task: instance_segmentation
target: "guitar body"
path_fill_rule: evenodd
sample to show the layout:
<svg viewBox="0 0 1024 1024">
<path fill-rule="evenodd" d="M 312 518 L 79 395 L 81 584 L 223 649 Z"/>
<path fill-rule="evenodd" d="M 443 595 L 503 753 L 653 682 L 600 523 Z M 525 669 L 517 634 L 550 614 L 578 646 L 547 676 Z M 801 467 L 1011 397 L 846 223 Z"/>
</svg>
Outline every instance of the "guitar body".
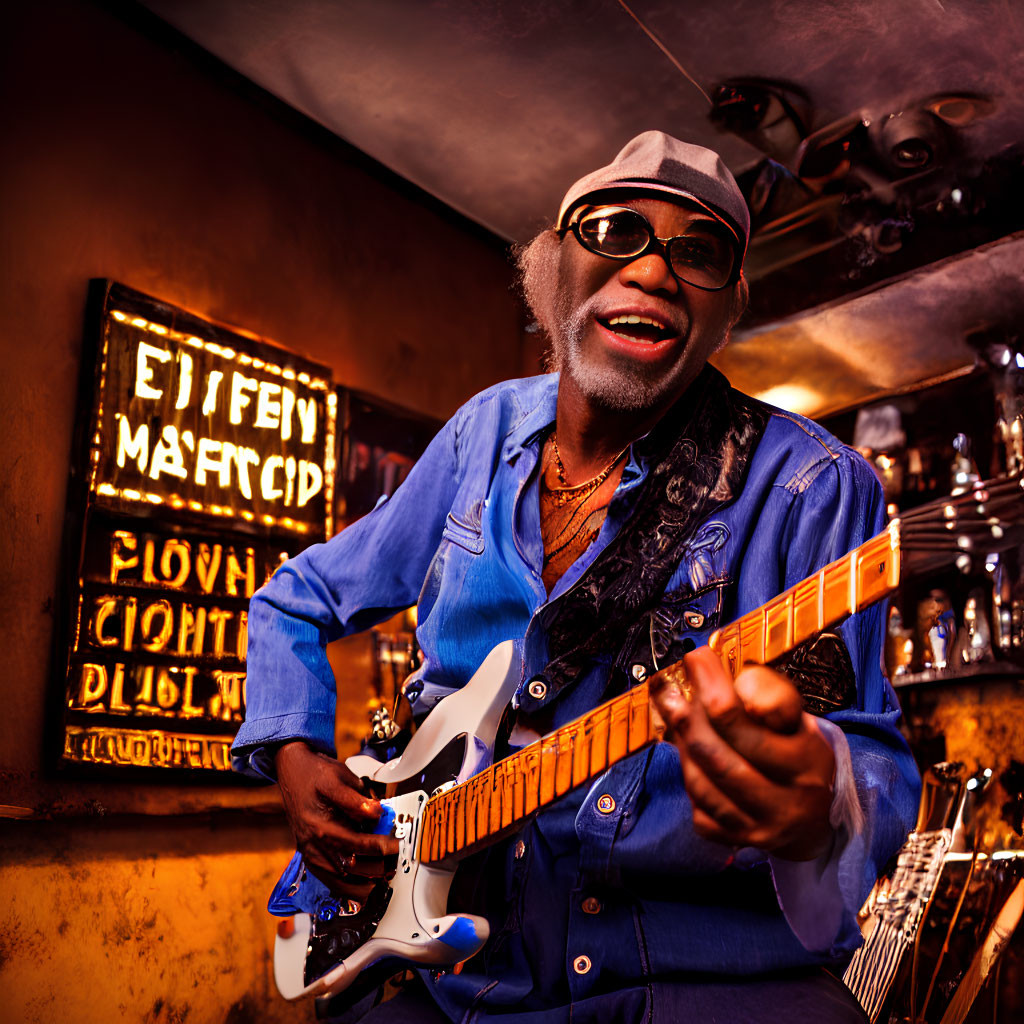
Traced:
<svg viewBox="0 0 1024 1024">
<path fill-rule="evenodd" d="M 296 913 L 294 934 L 276 937 L 274 965 L 275 983 L 284 998 L 335 996 L 345 991 L 347 1006 L 401 968 L 419 965 L 450 965 L 471 957 L 482 948 L 489 935 L 488 921 L 475 915 L 447 914 L 448 893 L 456 868 L 424 865 L 420 857 L 420 822 L 428 799 L 435 791 L 464 781 L 492 764 L 494 742 L 501 717 L 521 681 L 521 661 L 514 641 L 507 641 L 494 648 L 468 683 L 439 704 L 414 734 L 402 755 L 384 764 L 366 754 L 352 757 L 345 763 L 356 775 L 386 787 L 385 810 L 376 831 L 393 834 L 400 842 L 397 873 L 390 882 L 379 884 L 363 906 L 353 903 L 316 914 Z M 304 867 L 300 865 L 288 894 L 293 895 L 307 878 Z"/>
</svg>

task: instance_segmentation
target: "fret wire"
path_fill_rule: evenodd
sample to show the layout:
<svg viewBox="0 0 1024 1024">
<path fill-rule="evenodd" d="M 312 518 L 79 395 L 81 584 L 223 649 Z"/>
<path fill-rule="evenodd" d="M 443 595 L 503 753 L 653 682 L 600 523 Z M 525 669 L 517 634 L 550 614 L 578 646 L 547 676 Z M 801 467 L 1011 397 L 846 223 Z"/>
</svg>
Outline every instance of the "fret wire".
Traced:
<svg viewBox="0 0 1024 1024">
<path fill-rule="evenodd" d="M 594 777 L 602 771 L 607 764 L 607 729 L 606 724 L 608 713 L 607 707 L 600 707 L 594 711 L 590 717 L 592 724 L 588 777 Z"/>
<path fill-rule="evenodd" d="M 513 784 L 509 766 L 502 761 L 500 769 L 496 767 L 495 778 L 500 780 L 501 802 L 500 827 L 503 829 L 511 825 L 515 820 L 513 789 Z"/>
<path fill-rule="evenodd" d="M 500 831 L 502 814 L 502 796 L 499 783 L 497 770 L 491 767 L 489 778 L 489 803 L 487 824 L 488 834 L 493 835 Z"/>
<path fill-rule="evenodd" d="M 439 860 L 445 855 L 446 849 L 445 837 L 446 833 L 445 807 L 444 796 L 438 796 L 436 806 L 437 826 L 436 849 L 435 859 Z"/>
<path fill-rule="evenodd" d="M 540 779 L 538 801 L 540 805 L 547 805 L 554 799 L 555 791 L 555 782 L 556 740 L 550 736 L 541 739 Z"/>
<path fill-rule="evenodd" d="M 525 787 L 522 772 L 523 761 L 521 755 L 517 753 L 509 764 L 509 770 L 512 774 L 513 788 L 513 813 L 516 820 L 522 819 L 525 815 L 524 805 L 525 797 Z"/>
<path fill-rule="evenodd" d="M 450 791 L 444 794 L 445 826 L 446 824 L 444 843 L 445 849 L 450 853 L 455 853 L 455 808 L 452 803 L 452 793 Z"/>
<path fill-rule="evenodd" d="M 574 787 L 583 784 L 589 777 L 589 770 L 591 755 L 591 746 L 593 734 L 593 714 L 588 714 L 584 718 L 576 735 L 573 747 L 572 766 L 572 783 Z"/>
<path fill-rule="evenodd" d="M 573 754 L 576 725 L 571 724 L 558 731 L 557 736 L 555 771 L 555 795 L 560 796 L 569 791 L 572 787 Z"/>
<path fill-rule="evenodd" d="M 480 785 L 481 775 L 477 775 L 469 780 L 466 791 L 465 836 L 465 846 L 471 846 L 478 840 L 477 827 L 477 802 Z"/>
<path fill-rule="evenodd" d="M 481 783 L 478 810 L 478 835 L 482 838 L 491 835 L 491 808 L 493 800 L 494 777 L 495 766 L 490 776 L 484 776 Z"/>
<path fill-rule="evenodd" d="M 466 786 L 457 786 L 452 790 L 455 810 L 455 849 L 460 850 L 466 846 Z"/>
</svg>

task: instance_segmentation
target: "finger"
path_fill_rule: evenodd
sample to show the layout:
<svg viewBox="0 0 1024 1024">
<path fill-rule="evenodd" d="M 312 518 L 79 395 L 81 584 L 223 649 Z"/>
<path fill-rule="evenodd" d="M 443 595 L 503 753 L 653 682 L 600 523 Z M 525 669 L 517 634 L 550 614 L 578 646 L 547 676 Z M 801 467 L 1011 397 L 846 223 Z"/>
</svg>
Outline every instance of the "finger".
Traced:
<svg viewBox="0 0 1024 1024">
<path fill-rule="evenodd" d="M 317 780 L 317 793 L 322 803 L 334 811 L 357 821 L 378 822 L 383 812 L 383 807 L 380 801 L 355 789 L 350 780 L 355 778 L 352 772 L 335 761 Z"/>
<path fill-rule="evenodd" d="M 392 836 L 367 833 L 349 829 L 340 825 L 331 830 L 334 848 L 347 854 L 378 859 L 397 856 L 400 848 L 399 840 Z"/>
<path fill-rule="evenodd" d="M 375 857 L 396 856 L 401 845 L 394 836 L 363 832 L 350 827 L 339 819 L 320 819 L 301 836 L 303 844 L 317 849 L 329 851 L 334 858 L 353 854 Z"/>
<path fill-rule="evenodd" d="M 701 706 L 695 705 L 687 726 L 685 742 L 681 749 L 684 782 L 690 796 L 720 820 L 732 819 L 737 811 L 749 825 L 752 820 L 761 821 L 774 815 L 785 794 L 775 782 L 762 773 L 717 732 Z"/>
<path fill-rule="evenodd" d="M 745 836 L 755 825 L 754 819 L 743 810 L 718 787 L 694 761 L 687 759 L 683 765 L 684 786 L 691 803 L 695 827 L 706 819 L 729 836 L 730 844 L 742 843 Z"/>
<path fill-rule="evenodd" d="M 824 748 L 827 744 L 809 716 L 799 706 L 799 696 L 788 680 L 763 665 L 745 669 L 743 687 L 733 683 L 716 655 L 707 648 L 700 648 L 685 657 L 686 665 L 699 704 L 716 733 L 736 752 L 759 771 L 779 781 L 789 781 L 810 770 L 817 776 L 830 759 Z M 766 724 L 759 715 L 776 713 L 778 722 L 786 727 L 787 732 L 780 732 Z M 758 715 L 748 713 L 745 704 L 748 697 L 753 701 Z M 761 696 L 755 693 L 762 685 L 765 691 Z M 790 724 L 795 719 L 795 730 Z"/>
<path fill-rule="evenodd" d="M 675 740 L 676 734 L 685 722 L 689 713 L 689 702 L 692 696 L 692 688 L 687 678 L 684 665 L 680 662 L 668 667 L 651 677 L 649 684 L 649 693 L 655 718 L 656 735 L 659 723 L 663 724 L 664 730 L 670 739 Z"/>
<path fill-rule="evenodd" d="M 724 736 L 744 722 L 748 717 L 736 691 L 731 677 L 714 651 L 705 646 L 696 649 L 685 656 L 683 662 L 688 680 L 692 688 L 693 703 L 700 703 L 716 729 Z"/>
<path fill-rule="evenodd" d="M 785 676 L 764 666 L 749 666 L 736 677 L 735 690 L 747 714 L 769 728 L 781 733 L 793 733 L 800 727 L 803 711 L 802 701 L 798 690 Z"/>
<path fill-rule="evenodd" d="M 728 846 L 739 847 L 757 845 L 747 841 L 746 837 L 722 825 L 712 816 L 699 807 L 694 807 L 692 815 L 693 828 L 702 838 Z"/>
</svg>

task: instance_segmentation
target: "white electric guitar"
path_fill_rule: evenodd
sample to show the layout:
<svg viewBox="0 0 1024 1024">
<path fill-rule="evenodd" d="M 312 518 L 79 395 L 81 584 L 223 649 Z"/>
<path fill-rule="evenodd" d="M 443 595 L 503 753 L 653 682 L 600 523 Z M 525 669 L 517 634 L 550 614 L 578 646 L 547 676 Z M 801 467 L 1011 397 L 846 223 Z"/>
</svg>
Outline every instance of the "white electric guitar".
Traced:
<svg viewBox="0 0 1024 1024">
<path fill-rule="evenodd" d="M 494 764 L 493 747 L 501 718 L 523 677 L 514 640 L 497 645 L 465 687 L 445 698 L 424 720 L 401 755 L 384 764 L 365 754 L 347 759 L 348 768 L 383 793 L 384 814 L 376 831 L 394 835 L 400 842 L 397 873 L 390 882 L 380 882 L 365 902 L 329 900 L 316 914 L 294 913 L 294 930 L 280 929 L 275 948 L 275 982 L 284 998 L 332 997 L 344 991 L 348 1005 L 392 975 L 412 965 L 447 967 L 474 956 L 489 938 L 489 923 L 479 916 L 447 913 L 449 889 L 459 860 L 520 828 L 527 819 L 570 790 L 593 779 L 620 760 L 656 740 L 647 681 Z M 979 485 L 973 492 L 913 511 L 861 546 L 735 622 L 714 632 L 708 640 L 733 678 L 745 663 L 770 663 L 833 624 L 893 592 L 910 557 L 919 569 L 933 568 L 976 546 L 985 553 L 1021 541 L 998 515 L 1006 509 L 1021 513 L 1021 482 L 1018 478 Z M 307 874 L 297 854 L 271 899 L 271 911 L 290 916 L 288 900 L 304 885 L 323 886 Z"/>
</svg>

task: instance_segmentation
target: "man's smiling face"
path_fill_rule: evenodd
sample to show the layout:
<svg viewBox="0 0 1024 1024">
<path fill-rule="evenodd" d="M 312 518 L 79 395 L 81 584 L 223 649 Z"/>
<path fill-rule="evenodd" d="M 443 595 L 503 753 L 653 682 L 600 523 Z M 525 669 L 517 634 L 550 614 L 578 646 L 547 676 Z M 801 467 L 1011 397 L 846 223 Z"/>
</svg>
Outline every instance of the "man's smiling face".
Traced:
<svg viewBox="0 0 1024 1024">
<path fill-rule="evenodd" d="M 678 281 L 660 254 L 654 251 L 628 261 L 617 261 L 586 251 L 571 233 L 567 233 L 560 246 L 552 338 L 556 363 L 565 381 L 576 387 L 585 401 L 610 410 L 639 412 L 667 406 L 680 396 L 701 370 L 709 356 L 724 343 L 741 304 L 739 283 L 711 292 Z M 697 209 L 658 199 L 639 198 L 615 202 L 635 210 L 647 218 L 659 239 L 685 234 L 695 221 L 711 219 Z"/>
</svg>

